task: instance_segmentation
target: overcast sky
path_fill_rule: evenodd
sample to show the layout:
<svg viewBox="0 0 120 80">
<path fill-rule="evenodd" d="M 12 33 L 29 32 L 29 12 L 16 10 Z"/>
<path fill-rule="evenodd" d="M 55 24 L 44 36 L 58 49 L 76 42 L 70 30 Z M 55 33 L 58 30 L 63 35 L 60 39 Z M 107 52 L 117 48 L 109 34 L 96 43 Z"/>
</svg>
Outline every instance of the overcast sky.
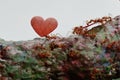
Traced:
<svg viewBox="0 0 120 80">
<path fill-rule="evenodd" d="M 74 26 L 77 26 L 84 25 L 86 21 L 91 19 L 98 18 L 104 16 L 109 16 L 114 17 L 118 15 L 120 15 L 120 1 L 118 0 L 0 0 L 0 38 L 2 38 L 6 40 L 29 40 L 35 38 L 35 37 L 39 37 L 32 28 L 30 22 L 32 17 L 35 16 L 40 16 L 44 18 L 45 19 L 49 17 L 53 17 L 57 19 L 58 23 L 58 26 L 56 30 L 51 33 L 54 34 L 59 34 L 62 36 L 66 36 L 70 35 L 72 30 Z"/>
</svg>

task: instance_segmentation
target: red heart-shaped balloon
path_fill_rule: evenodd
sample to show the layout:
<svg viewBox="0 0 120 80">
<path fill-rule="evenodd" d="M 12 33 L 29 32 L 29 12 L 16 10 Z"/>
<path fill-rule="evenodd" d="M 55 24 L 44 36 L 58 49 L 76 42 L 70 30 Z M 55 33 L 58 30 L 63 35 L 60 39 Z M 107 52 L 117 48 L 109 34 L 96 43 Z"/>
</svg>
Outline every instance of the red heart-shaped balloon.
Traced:
<svg viewBox="0 0 120 80">
<path fill-rule="evenodd" d="M 38 16 L 36 16 L 31 19 L 31 24 L 34 30 L 38 35 L 42 37 L 46 36 L 54 30 L 55 30 L 58 24 L 57 20 L 53 18 L 47 18 L 45 21 L 42 17 Z"/>
</svg>

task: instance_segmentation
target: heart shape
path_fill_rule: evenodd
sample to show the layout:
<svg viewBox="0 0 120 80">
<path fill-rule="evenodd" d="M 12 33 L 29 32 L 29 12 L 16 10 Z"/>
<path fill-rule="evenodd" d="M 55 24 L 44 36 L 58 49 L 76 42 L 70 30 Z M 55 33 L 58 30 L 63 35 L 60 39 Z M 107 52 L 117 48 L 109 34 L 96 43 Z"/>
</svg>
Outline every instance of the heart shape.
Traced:
<svg viewBox="0 0 120 80">
<path fill-rule="evenodd" d="M 38 35 L 42 37 L 46 36 L 50 33 L 55 30 L 58 24 L 57 20 L 53 18 L 47 18 L 45 21 L 42 17 L 38 16 L 36 16 L 31 19 L 31 24 L 34 30 Z"/>
</svg>

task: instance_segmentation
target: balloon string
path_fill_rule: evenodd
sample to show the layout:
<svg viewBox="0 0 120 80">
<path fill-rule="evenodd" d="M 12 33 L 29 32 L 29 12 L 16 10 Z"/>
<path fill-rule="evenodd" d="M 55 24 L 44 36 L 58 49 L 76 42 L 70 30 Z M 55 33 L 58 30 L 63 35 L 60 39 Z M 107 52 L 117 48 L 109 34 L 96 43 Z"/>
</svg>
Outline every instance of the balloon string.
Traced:
<svg viewBox="0 0 120 80">
<path fill-rule="evenodd" d="M 42 46 L 44 46 L 44 44 L 45 44 L 47 40 L 46 36 L 45 35 L 45 40 L 43 41 Z"/>
</svg>

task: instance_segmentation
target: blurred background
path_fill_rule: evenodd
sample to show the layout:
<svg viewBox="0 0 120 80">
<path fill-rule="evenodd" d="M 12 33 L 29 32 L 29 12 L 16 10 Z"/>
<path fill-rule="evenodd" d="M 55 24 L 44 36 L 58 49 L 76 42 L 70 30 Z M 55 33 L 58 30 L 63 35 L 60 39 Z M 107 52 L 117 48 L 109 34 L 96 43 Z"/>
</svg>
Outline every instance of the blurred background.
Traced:
<svg viewBox="0 0 120 80">
<path fill-rule="evenodd" d="M 40 16 L 44 18 L 45 19 L 49 17 L 54 17 L 58 22 L 58 27 L 50 34 L 54 34 L 64 36 L 68 36 L 71 34 L 72 30 L 75 26 L 85 25 L 86 21 L 88 20 L 97 18 L 105 16 L 109 16 L 114 17 L 118 15 L 120 15 L 120 1 L 118 0 L 0 0 L 0 38 L 2 38 L 6 40 L 12 40 L 16 41 L 21 40 L 29 40 L 34 38 L 39 37 L 32 28 L 30 22 L 32 17 L 35 16 Z"/>
</svg>

